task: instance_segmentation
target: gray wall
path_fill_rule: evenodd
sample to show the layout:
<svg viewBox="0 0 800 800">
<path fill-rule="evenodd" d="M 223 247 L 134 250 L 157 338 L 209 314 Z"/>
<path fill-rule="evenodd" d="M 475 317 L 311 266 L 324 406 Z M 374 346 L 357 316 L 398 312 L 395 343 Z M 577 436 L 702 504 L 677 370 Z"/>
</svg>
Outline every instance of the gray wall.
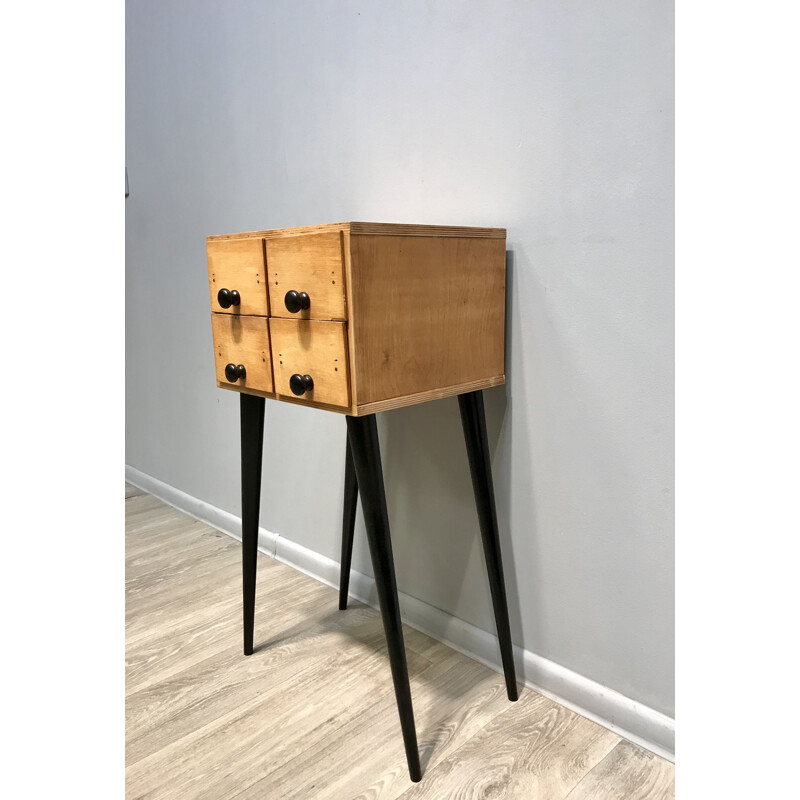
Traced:
<svg viewBox="0 0 800 800">
<path fill-rule="evenodd" d="M 665 0 L 487 2 L 189 2 L 131 0 L 127 5 L 127 170 L 127 460 L 130 466 L 238 515 L 238 396 L 215 388 L 204 243 L 206 234 L 347 220 L 410 222 L 507 227 L 509 257 L 508 384 L 485 393 L 515 643 L 668 715 L 673 715 L 673 11 Z M 494 628 L 456 402 L 450 399 L 382 414 L 380 427 L 399 582 L 403 591 L 489 631 Z M 340 415 L 268 402 L 262 526 L 338 561 L 345 425 Z M 353 568 L 372 574 L 360 519 Z"/>
</svg>

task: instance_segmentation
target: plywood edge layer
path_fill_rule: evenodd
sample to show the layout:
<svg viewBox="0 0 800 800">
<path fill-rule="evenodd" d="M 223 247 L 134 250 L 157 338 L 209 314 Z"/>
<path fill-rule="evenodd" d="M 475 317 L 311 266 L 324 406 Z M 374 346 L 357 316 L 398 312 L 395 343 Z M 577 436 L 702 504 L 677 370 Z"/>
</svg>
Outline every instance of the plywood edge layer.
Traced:
<svg viewBox="0 0 800 800">
<path fill-rule="evenodd" d="M 449 397 L 469 392 L 495 387 L 505 383 L 505 374 L 494 377 L 452 386 L 384 400 L 358 405 L 352 413 L 353 416 L 362 416 L 438 399 Z"/>
<path fill-rule="evenodd" d="M 292 398 L 274 393 L 265 392 L 248 388 L 246 390 L 234 385 L 217 381 L 217 388 L 225 389 L 242 394 L 249 394 L 276 400 L 280 402 L 286 402 L 307 407 L 336 412 L 342 414 L 354 414 L 354 409 L 348 407 L 336 406 L 318 402 Z"/>
<path fill-rule="evenodd" d="M 252 238 L 281 238 L 304 234 L 308 234 L 332 232 L 349 230 L 350 223 L 336 223 L 295 227 L 291 228 L 274 229 L 227 234 L 211 235 L 206 237 L 206 242 Z"/>
<path fill-rule="evenodd" d="M 340 406 L 332 405 L 311 400 L 305 400 L 299 397 L 295 398 L 281 395 L 275 398 L 280 402 L 286 402 L 311 408 L 334 412 L 347 415 L 354 415 L 354 408 L 347 406 Z"/>
<path fill-rule="evenodd" d="M 348 415 L 357 416 L 364 416 L 433 400 L 441 399 L 469 392 L 491 388 L 505 383 L 505 374 L 491 378 L 419 393 L 361 405 L 354 407 L 342 407 L 304 400 L 300 398 L 296 399 L 251 389 L 244 391 L 239 387 L 217 381 L 217 387 L 239 393 L 250 394 L 266 398 Z"/>
<path fill-rule="evenodd" d="M 384 223 L 352 222 L 349 225 L 350 233 L 354 235 L 375 235 L 408 236 L 451 238 L 493 238 L 502 239 L 506 238 L 506 229 L 500 228 L 488 228 L 449 226 L 402 224 Z"/>
<path fill-rule="evenodd" d="M 244 389 L 236 385 L 222 382 L 217 379 L 217 387 L 223 389 L 233 391 L 242 394 L 246 394 L 253 395 L 269 399 L 277 399 L 277 395 L 273 392 L 271 393 L 249 388 Z"/>
<path fill-rule="evenodd" d="M 491 228 L 452 226 L 422 225 L 393 223 L 347 222 L 316 225 L 225 234 L 211 235 L 206 237 L 207 242 L 254 238 L 281 238 L 295 235 L 342 231 L 357 235 L 422 236 L 446 238 L 484 238 L 505 239 L 507 233 L 505 228 Z"/>
<path fill-rule="evenodd" d="M 243 314 L 238 311 L 212 311 L 212 314 L 217 316 L 226 318 L 235 317 L 251 319 L 253 318 L 268 319 L 271 317 L 266 314 Z"/>
</svg>

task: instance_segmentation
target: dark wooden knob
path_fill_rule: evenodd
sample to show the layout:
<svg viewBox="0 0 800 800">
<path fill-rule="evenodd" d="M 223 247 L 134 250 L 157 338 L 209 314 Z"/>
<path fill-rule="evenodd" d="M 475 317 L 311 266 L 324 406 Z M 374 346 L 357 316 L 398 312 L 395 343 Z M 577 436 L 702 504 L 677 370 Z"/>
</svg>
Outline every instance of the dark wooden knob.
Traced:
<svg viewBox="0 0 800 800">
<path fill-rule="evenodd" d="M 221 307 L 226 309 L 232 306 L 239 306 L 241 300 L 239 292 L 236 290 L 228 290 L 226 287 L 219 290 L 217 297 L 218 302 Z"/>
<path fill-rule="evenodd" d="M 310 306 L 310 298 L 308 294 L 304 292 L 298 292 L 294 290 L 291 290 L 286 293 L 284 300 L 287 310 L 291 313 L 296 313 L 302 310 L 307 310 Z"/>
<path fill-rule="evenodd" d="M 229 382 L 234 383 L 238 380 L 246 378 L 246 371 L 244 365 L 241 364 L 237 365 L 230 363 L 225 366 L 225 374 L 226 378 Z"/>
<path fill-rule="evenodd" d="M 293 374 L 290 378 L 290 388 L 295 395 L 300 396 L 309 391 L 313 391 L 314 385 L 312 377 L 308 375 Z"/>
</svg>

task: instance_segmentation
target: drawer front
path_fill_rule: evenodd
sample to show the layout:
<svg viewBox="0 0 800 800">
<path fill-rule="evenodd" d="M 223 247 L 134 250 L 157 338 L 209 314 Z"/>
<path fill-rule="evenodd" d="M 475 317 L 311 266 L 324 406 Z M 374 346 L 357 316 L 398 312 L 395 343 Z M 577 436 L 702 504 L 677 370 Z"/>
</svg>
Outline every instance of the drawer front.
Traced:
<svg viewBox="0 0 800 800">
<path fill-rule="evenodd" d="M 261 238 L 248 239 L 223 240 L 207 242 L 207 252 L 212 311 L 220 313 L 268 316 L 269 312 L 263 242 Z M 226 308 L 218 302 L 220 289 L 239 292 L 239 305 L 233 304 Z"/>
<path fill-rule="evenodd" d="M 345 324 L 337 321 L 286 320 L 273 317 L 269 320 L 276 395 L 293 399 L 334 406 L 345 407 L 350 406 L 349 378 Z M 292 378 L 296 376 L 310 376 L 314 387 L 299 394 L 292 391 Z"/>
<path fill-rule="evenodd" d="M 342 247 L 342 232 L 335 231 L 330 233 L 290 236 L 266 240 L 267 269 L 269 278 L 269 296 L 272 316 L 299 319 L 346 320 Z M 292 311 L 287 308 L 286 294 L 291 291 L 308 296 L 309 308 Z"/>
<path fill-rule="evenodd" d="M 212 317 L 212 328 L 215 353 L 216 373 L 218 382 L 243 389 L 251 389 L 269 393 L 273 392 L 273 381 L 268 322 L 266 317 L 232 315 L 214 313 Z M 242 365 L 245 369 L 245 376 L 231 380 L 226 374 L 227 364 Z"/>
</svg>

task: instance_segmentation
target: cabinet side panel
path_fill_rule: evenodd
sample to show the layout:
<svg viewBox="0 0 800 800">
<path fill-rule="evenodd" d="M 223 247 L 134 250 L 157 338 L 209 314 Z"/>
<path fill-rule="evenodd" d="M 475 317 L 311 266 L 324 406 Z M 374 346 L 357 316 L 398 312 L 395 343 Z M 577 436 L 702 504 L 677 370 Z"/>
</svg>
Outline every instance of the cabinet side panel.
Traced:
<svg viewBox="0 0 800 800">
<path fill-rule="evenodd" d="M 351 331 L 355 356 L 354 370 L 358 383 L 358 405 L 372 403 L 504 376 L 505 288 L 505 239 L 494 239 L 360 235 L 351 235 L 351 286 L 352 300 Z"/>
</svg>

